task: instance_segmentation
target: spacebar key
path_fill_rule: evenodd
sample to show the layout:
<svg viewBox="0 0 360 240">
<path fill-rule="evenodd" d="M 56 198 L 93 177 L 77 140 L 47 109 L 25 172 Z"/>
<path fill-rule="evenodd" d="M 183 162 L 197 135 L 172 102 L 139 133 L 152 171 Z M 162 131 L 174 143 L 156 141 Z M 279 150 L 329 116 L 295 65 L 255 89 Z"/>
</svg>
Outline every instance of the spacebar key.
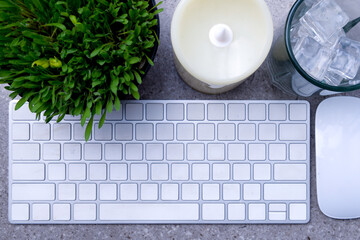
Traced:
<svg viewBox="0 0 360 240">
<path fill-rule="evenodd" d="M 135 221 L 166 221 L 199 220 L 199 208 L 198 204 L 139 204 L 135 203 L 133 204 L 100 204 L 100 220 Z"/>
</svg>

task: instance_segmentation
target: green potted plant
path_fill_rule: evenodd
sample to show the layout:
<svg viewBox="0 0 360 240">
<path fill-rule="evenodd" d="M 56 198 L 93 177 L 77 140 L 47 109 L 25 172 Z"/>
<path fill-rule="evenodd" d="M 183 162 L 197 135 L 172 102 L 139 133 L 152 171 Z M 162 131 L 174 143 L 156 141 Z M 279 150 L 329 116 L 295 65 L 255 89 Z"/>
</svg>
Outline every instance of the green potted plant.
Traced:
<svg viewBox="0 0 360 240">
<path fill-rule="evenodd" d="M 120 101 L 123 95 L 132 95 L 135 99 L 139 99 L 138 85 L 142 83 L 143 78 L 153 61 L 158 46 L 159 24 L 158 14 L 163 10 L 159 9 L 153 0 L 0 0 L 0 83 L 7 84 L 6 89 L 11 91 L 10 98 L 21 97 L 17 104 L 16 109 L 20 108 L 25 102 L 29 102 L 29 109 L 39 117 L 42 112 L 48 122 L 56 116 L 59 123 L 66 114 L 81 115 L 81 125 L 87 124 L 85 136 L 88 140 L 92 130 L 93 119 L 96 114 L 102 115 L 99 124 L 99 128 L 104 124 L 106 114 L 121 107 Z"/>
</svg>

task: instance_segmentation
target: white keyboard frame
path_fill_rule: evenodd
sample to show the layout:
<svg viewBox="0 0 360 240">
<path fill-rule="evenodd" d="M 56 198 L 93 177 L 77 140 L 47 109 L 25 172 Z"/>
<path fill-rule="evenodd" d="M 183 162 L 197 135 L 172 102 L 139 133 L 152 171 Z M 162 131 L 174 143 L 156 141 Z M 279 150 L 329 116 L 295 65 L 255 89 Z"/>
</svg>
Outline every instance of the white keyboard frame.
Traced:
<svg viewBox="0 0 360 240">
<path fill-rule="evenodd" d="M 300 123 L 306 123 L 307 129 L 307 134 L 306 141 L 301 142 L 307 144 L 307 160 L 300 163 L 306 163 L 306 172 L 307 176 L 306 181 L 299 181 L 306 184 L 306 192 L 307 196 L 305 201 L 268 201 L 263 199 L 264 192 L 263 187 L 264 182 L 269 183 L 274 183 L 272 169 L 272 180 L 263 182 L 253 180 L 241 182 L 241 184 L 246 183 L 261 183 L 262 187 L 261 196 L 261 201 L 244 201 L 241 193 L 241 200 L 237 202 L 231 201 L 234 203 L 247 203 L 265 203 L 266 208 L 265 213 L 267 217 L 266 220 L 255 221 L 248 219 L 248 212 L 246 209 L 246 220 L 241 220 L 231 221 L 227 220 L 226 201 L 222 200 L 220 194 L 220 200 L 211 202 L 225 204 L 225 220 L 218 220 L 214 221 L 210 220 L 202 220 L 201 207 L 201 203 L 206 202 L 210 202 L 201 200 L 201 190 L 200 193 L 200 200 L 196 201 L 186 201 L 180 200 L 171 202 L 176 203 L 199 203 L 199 220 L 193 221 L 171 221 L 167 220 L 163 221 L 146 220 L 106 221 L 99 219 L 99 204 L 104 202 L 109 203 L 120 203 L 120 200 L 112 201 L 99 201 L 99 190 L 97 190 L 97 201 L 79 201 L 78 199 L 74 201 L 62 201 L 57 200 L 51 201 L 12 201 L 12 183 L 24 183 L 24 182 L 12 180 L 12 171 L 11 167 L 14 161 L 12 159 L 12 145 L 13 141 L 11 136 L 12 132 L 13 121 L 12 116 L 13 110 L 12 106 L 16 101 L 10 102 L 9 107 L 9 177 L 8 200 L 8 210 L 9 222 L 13 224 L 255 224 L 304 224 L 310 222 L 310 104 L 306 101 L 280 100 L 276 101 L 262 100 L 213 100 L 144 100 L 140 101 L 122 101 L 122 106 L 127 103 L 143 103 L 143 107 L 147 103 L 160 103 L 164 104 L 164 120 L 162 123 L 166 122 L 166 103 L 184 103 L 184 121 L 171 121 L 175 123 L 185 123 L 189 122 L 196 123 L 199 121 L 188 121 L 186 118 L 186 107 L 188 103 L 201 103 L 205 104 L 205 119 L 202 123 L 210 122 L 215 124 L 220 122 L 225 123 L 231 122 L 236 124 L 236 140 L 233 142 L 238 142 L 238 134 L 237 123 L 277 123 L 289 123 L 289 104 L 294 104 L 299 103 L 306 104 L 307 108 L 307 120 Z M 71 203 L 71 221 L 53 221 L 50 214 L 50 221 L 33 221 L 31 215 L 31 207 L 33 203 L 49 203 L 51 208 L 53 203 Z M 225 106 L 225 121 L 206 121 L 207 111 L 206 103 L 224 103 L 226 107 L 230 103 L 241 103 L 246 104 L 246 117 L 245 121 L 227 121 L 227 115 L 228 110 Z M 73 203 L 97 203 L 97 219 L 94 221 L 75 221 L 73 218 Z M 262 103 L 266 104 L 266 121 L 250 121 L 247 119 L 248 115 L 248 104 L 253 103 Z M 29 203 L 29 221 L 15 221 L 11 219 L 11 203 Z M 282 103 L 287 105 L 287 117 L 285 121 L 270 121 L 268 115 L 268 106 L 273 103 Z M 277 221 L 277 220 L 270 221 L 268 218 L 268 209 L 269 203 L 286 203 L 286 220 Z M 306 220 L 289 220 L 289 203 L 306 203 Z M 249 161 L 247 157 L 245 161 L 241 161 L 241 163 L 250 163 L 250 164 L 267 162 L 273 165 L 274 163 L 268 159 L 268 147 L 266 147 L 266 161 Z M 235 161 L 211 161 L 206 160 L 206 150 L 205 152 L 205 160 L 200 162 L 219 163 L 227 162 L 231 164 L 240 163 Z M 279 141 L 278 136 L 276 141 L 259 141 L 258 138 L 250 143 L 274 143 Z M 288 149 L 290 141 L 286 141 L 287 151 L 287 158 L 286 162 L 289 163 L 289 153 Z M 143 120 L 135 123 L 147 122 L 144 107 L 143 108 Z M 74 125 L 74 123 L 79 123 L 80 120 L 62 121 Z M 88 143 L 96 142 L 94 139 L 94 126 L 92 133 L 92 138 Z M 159 203 L 164 202 L 160 200 L 156 201 L 146 201 L 146 203 Z M 207 183 L 220 183 L 223 181 L 217 181 L 209 180 Z M 41 144 L 49 142 L 56 142 L 53 140 L 48 141 L 37 141 Z M 196 136 L 194 141 L 188 141 L 184 143 L 197 143 Z M 37 162 L 42 162 L 47 165 L 48 162 L 55 162 L 41 160 Z M 116 142 L 114 136 L 111 141 L 106 141 L 106 143 Z M 73 140 L 73 132 L 71 132 L 72 138 L 70 142 L 82 142 Z M 62 183 L 75 182 L 69 180 L 60 181 Z M 124 116 L 125 108 L 123 107 L 123 120 L 118 122 L 124 122 Z M 16 121 L 16 123 L 30 123 L 26 121 Z M 239 182 L 232 179 L 226 183 Z M 283 184 L 295 182 L 289 181 L 282 181 Z M 61 160 L 54 163 L 63 162 L 72 162 Z M 191 179 L 185 183 L 196 182 Z M 90 180 L 83 181 L 83 183 L 90 183 Z M 102 150 L 103 162 L 104 160 L 104 150 Z M 137 202 L 145 203 L 138 198 Z M 280 134 L 277 126 L 277 136 Z M 147 182 L 154 182 L 148 178 Z M 165 183 L 172 183 L 170 179 Z M 241 185 L 241 192 L 243 192 L 243 185 Z M 49 183 L 49 180 L 45 180 L 44 183 Z M 98 120 L 94 120 L 94 124 L 98 122 Z M 50 124 L 56 123 L 52 120 Z M 215 140 L 214 143 L 222 141 Z M 110 183 L 116 181 L 111 181 L 107 178 Z M 164 149 L 164 159 L 166 157 Z M 195 137 L 196 135 L 196 126 L 195 128 Z M 98 161 L 94 161 L 93 163 L 98 163 Z M 210 179 L 212 174 L 210 170 Z M 76 181 L 77 184 L 82 181 Z M 57 196 L 57 187 L 55 194 Z M 52 125 L 50 130 L 53 131 Z M 157 123 L 155 120 L 151 122 Z M 125 161 L 123 157 L 122 163 Z M 109 167 L 107 170 L 109 175 Z M 126 181 L 132 182 L 130 179 Z M 58 181 L 54 184 L 58 185 Z M 255 132 L 258 136 L 258 131 Z M 62 150 L 60 155 L 63 155 Z M 245 154 L 248 155 L 248 150 Z M 32 183 L 27 181 L 25 183 Z M 197 164 L 199 161 L 195 161 Z M 199 184 L 206 182 L 204 181 Z M 167 203 L 172 203 L 168 201 Z M 161 161 L 165 162 L 166 160 Z"/>
</svg>

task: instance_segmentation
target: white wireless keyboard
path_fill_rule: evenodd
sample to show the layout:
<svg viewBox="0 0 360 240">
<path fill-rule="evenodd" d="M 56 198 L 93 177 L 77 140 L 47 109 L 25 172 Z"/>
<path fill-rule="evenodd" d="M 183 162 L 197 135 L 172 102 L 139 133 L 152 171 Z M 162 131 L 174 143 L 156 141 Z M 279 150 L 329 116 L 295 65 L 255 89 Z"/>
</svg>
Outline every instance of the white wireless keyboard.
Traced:
<svg viewBox="0 0 360 240">
<path fill-rule="evenodd" d="M 310 215 L 310 162 L 309 103 L 304 101 L 168 101 L 123 101 L 121 111 L 109 114 L 103 127 L 99 131 L 96 117 L 90 142 L 84 142 L 84 130 L 81 126 L 79 118 L 68 116 L 60 124 L 53 121 L 49 124 L 36 120 L 26 105 L 14 112 L 15 101 L 10 102 L 9 121 L 9 222 L 20 224 L 77 224 L 142 223 L 281 223 L 308 223 Z"/>
</svg>

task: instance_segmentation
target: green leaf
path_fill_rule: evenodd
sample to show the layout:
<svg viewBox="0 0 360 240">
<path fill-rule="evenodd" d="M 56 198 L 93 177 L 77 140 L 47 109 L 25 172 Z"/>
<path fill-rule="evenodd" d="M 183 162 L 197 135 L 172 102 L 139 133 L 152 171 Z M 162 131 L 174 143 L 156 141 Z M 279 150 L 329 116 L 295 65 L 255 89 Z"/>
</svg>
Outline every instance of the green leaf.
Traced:
<svg viewBox="0 0 360 240">
<path fill-rule="evenodd" d="M 48 24 L 43 25 L 46 26 L 53 26 L 58 28 L 62 30 L 63 31 L 67 30 L 66 29 L 66 26 L 60 23 L 50 23 Z"/>
<path fill-rule="evenodd" d="M 141 85 L 142 81 L 140 74 L 136 71 L 134 71 L 134 74 L 136 79 L 139 85 L 140 83 Z"/>
<path fill-rule="evenodd" d="M 72 15 L 69 16 L 69 17 L 72 23 L 75 25 L 78 23 L 77 20 L 76 16 Z"/>
<path fill-rule="evenodd" d="M 129 59 L 129 63 L 131 64 L 135 64 L 140 62 L 141 60 L 141 58 L 137 57 L 133 57 Z"/>
<path fill-rule="evenodd" d="M 96 104 L 96 113 L 97 115 L 101 115 L 102 107 L 102 102 L 100 101 L 99 100 Z"/>
<path fill-rule="evenodd" d="M 148 61 L 151 66 L 154 66 L 154 64 L 152 60 L 146 55 L 145 55 Z"/>
<path fill-rule="evenodd" d="M 90 55 L 90 58 L 92 58 L 98 55 L 103 48 L 103 46 L 101 46 L 97 48 L 93 51 L 92 52 Z"/>
<path fill-rule="evenodd" d="M 110 87 L 111 91 L 116 95 L 118 90 L 119 80 L 119 78 L 114 76 L 114 78 L 113 76 L 111 82 Z"/>
<path fill-rule="evenodd" d="M 24 105 L 27 101 L 27 99 L 23 97 L 23 98 L 20 99 L 15 106 L 15 110 L 17 110 Z"/>
<path fill-rule="evenodd" d="M 136 100 L 139 100 L 140 98 L 140 94 L 139 93 L 135 91 L 131 91 L 133 96 Z"/>
<path fill-rule="evenodd" d="M 116 95 L 115 98 L 114 104 L 116 111 L 119 111 L 121 107 L 121 104 L 119 99 Z"/>
<path fill-rule="evenodd" d="M 110 113 L 113 111 L 113 103 L 110 97 L 109 96 L 108 101 L 106 106 L 106 110 L 109 114 Z"/>
<path fill-rule="evenodd" d="M 99 126 L 98 124 L 99 129 L 102 127 L 105 121 L 106 115 L 106 109 L 99 121 Z"/>
<path fill-rule="evenodd" d="M 87 142 L 90 138 L 92 130 L 93 124 L 94 115 L 92 115 L 89 122 L 88 123 L 86 127 L 85 134 L 85 139 Z"/>
</svg>

